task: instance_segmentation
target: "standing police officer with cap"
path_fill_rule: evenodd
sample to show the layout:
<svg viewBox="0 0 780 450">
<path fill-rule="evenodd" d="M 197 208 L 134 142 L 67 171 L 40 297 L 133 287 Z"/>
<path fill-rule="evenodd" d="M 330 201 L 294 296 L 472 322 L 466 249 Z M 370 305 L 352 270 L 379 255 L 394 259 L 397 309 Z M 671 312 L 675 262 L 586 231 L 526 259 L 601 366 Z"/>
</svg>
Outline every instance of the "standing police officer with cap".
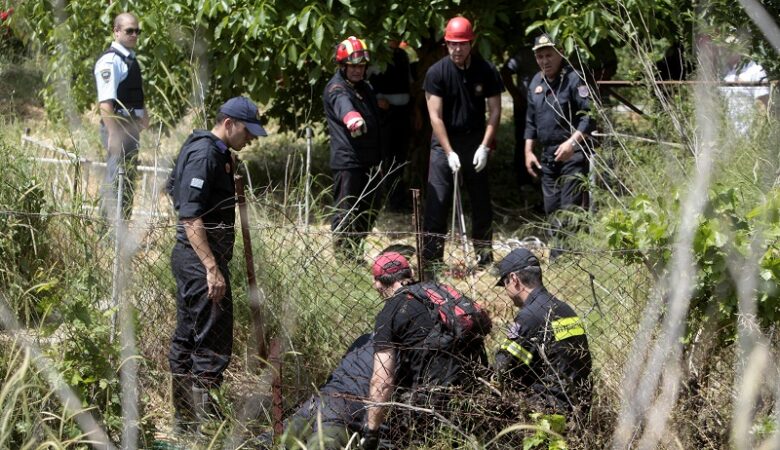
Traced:
<svg viewBox="0 0 780 450">
<path fill-rule="evenodd" d="M 260 122 L 256 105 L 245 97 L 234 97 L 220 107 L 212 131 L 195 130 L 183 144 L 168 182 L 168 189 L 179 217 L 175 245 L 172 252 L 171 264 L 177 287 L 177 323 L 170 348 L 169 359 L 173 380 L 173 398 L 177 431 L 193 431 L 216 412 L 210 401 L 209 390 L 221 384 L 224 371 L 231 360 L 233 332 L 233 311 L 228 264 L 232 257 L 234 240 L 235 208 L 236 201 L 234 184 L 235 162 L 229 149 L 239 151 L 257 137 L 267 135 Z"/>
<path fill-rule="evenodd" d="M 591 394 L 591 386 L 589 378 L 591 370 L 591 357 L 583 323 L 571 307 L 548 292 L 542 282 L 542 273 L 538 258 L 527 249 L 519 248 L 509 253 L 497 266 L 499 278 L 496 286 L 503 286 L 513 303 L 520 309 L 495 357 L 495 369 L 502 381 L 510 385 L 514 384 L 524 389 L 530 402 L 535 406 L 556 412 L 577 413 L 588 410 Z"/>
<path fill-rule="evenodd" d="M 595 125 L 588 114 L 590 109 L 589 90 L 583 77 L 563 62 L 563 58 L 548 35 L 544 34 L 537 37 L 532 48 L 541 71 L 535 75 L 529 86 L 525 136 L 525 149 L 526 169 L 534 178 L 538 177 L 537 170 L 541 170 L 545 212 L 548 216 L 560 209 L 570 209 L 574 207 L 586 208 L 588 204 L 588 194 L 581 178 L 589 173 L 589 160 L 587 155 L 588 137 Z M 541 165 L 534 152 L 534 145 L 538 141 L 542 144 Z M 558 222 L 553 228 L 558 229 L 562 226 Z"/>
<path fill-rule="evenodd" d="M 352 260 L 362 260 L 361 244 L 366 234 L 371 230 L 378 208 L 374 205 L 376 186 L 375 181 L 370 185 L 371 171 L 381 160 L 379 116 L 377 101 L 370 85 L 365 81 L 366 65 L 371 58 L 364 40 L 351 36 L 337 45 L 335 59 L 340 68 L 326 85 L 323 95 L 324 109 L 330 137 L 330 164 L 334 181 L 334 207 L 336 211 L 332 220 L 332 229 L 335 234 L 334 243 L 337 254 Z"/>
<path fill-rule="evenodd" d="M 133 183 L 136 173 L 137 159 L 140 141 L 140 131 L 148 126 L 148 116 L 145 109 L 142 74 L 140 66 L 133 51 L 141 31 L 137 19 L 134 15 L 125 12 L 116 16 L 113 27 L 114 41 L 97 61 L 94 67 L 101 121 L 101 139 L 107 151 L 107 162 L 105 182 L 101 190 L 102 204 L 102 213 L 112 220 L 115 216 L 118 169 L 123 166 L 125 173 L 123 184 L 122 211 L 124 219 L 129 219 L 132 213 Z"/>
<path fill-rule="evenodd" d="M 425 232 L 423 254 L 429 272 L 442 260 L 444 249 L 444 235 L 447 230 L 447 219 L 453 193 L 453 174 L 461 171 L 472 205 L 472 238 L 478 254 L 478 265 L 483 266 L 492 262 L 492 212 L 487 165 L 490 150 L 489 146 L 494 140 L 499 125 L 501 109 L 501 93 L 504 89 L 499 73 L 493 65 L 472 52 L 472 46 L 475 36 L 470 22 L 465 17 L 454 17 L 447 23 L 444 37 L 449 54 L 428 68 L 424 83 L 424 87 L 433 132 L 432 137 L 424 221 L 423 228 Z M 461 158 L 472 163 L 461 166 Z M 489 118 L 485 121 L 486 105 Z"/>
</svg>

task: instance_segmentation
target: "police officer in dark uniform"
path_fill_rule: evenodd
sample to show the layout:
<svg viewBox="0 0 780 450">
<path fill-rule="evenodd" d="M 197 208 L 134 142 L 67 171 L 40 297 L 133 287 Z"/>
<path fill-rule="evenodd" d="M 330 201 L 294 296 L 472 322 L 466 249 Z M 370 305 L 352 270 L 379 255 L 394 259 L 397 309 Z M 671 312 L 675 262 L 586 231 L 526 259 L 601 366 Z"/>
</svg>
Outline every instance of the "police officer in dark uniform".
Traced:
<svg viewBox="0 0 780 450">
<path fill-rule="evenodd" d="M 590 109 L 590 95 L 589 88 L 582 77 L 568 65 L 564 65 L 562 56 L 549 36 L 544 34 L 535 39 L 533 50 L 541 71 L 535 75 L 529 86 L 525 140 L 526 169 L 534 177 L 541 175 L 545 214 L 551 215 L 559 209 L 588 208 L 588 194 L 580 178 L 589 173 L 589 136 L 595 126 L 588 114 Z M 541 165 L 533 150 L 537 140 L 541 145 Z M 562 225 L 558 222 L 551 225 L 558 230 Z"/>
<path fill-rule="evenodd" d="M 546 290 L 542 282 L 542 273 L 538 258 L 525 248 L 515 249 L 498 264 L 499 279 L 496 286 L 503 286 L 515 305 L 520 309 L 495 357 L 495 369 L 504 383 L 523 389 L 532 405 L 552 412 L 580 414 L 588 409 L 591 396 L 591 384 L 589 378 L 592 362 L 584 326 L 581 320 L 568 304 L 556 298 Z"/>
<path fill-rule="evenodd" d="M 141 129 L 148 127 L 148 118 L 144 102 L 143 82 L 141 68 L 133 51 L 141 31 L 136 17 L 129 13 L 121 13 L 115 18 L 113 30 L 115 40 L 97 61 L 94 67 L 101 121 L 101 137 L 107 152 L 107 164 L 105 182 L 101 190 L 102 204 L 102 213 L 110 219 L 114 218 L 118 185 L 118 172 L 120 167 L 124 168 L 122 210 L 124 219 L 129 219 L 132 213 L 133 187 L 136 171 Z"/>
<path fill-rule="evenodd" d="M 455 17 L 448 22 L 444 35 L 449 54 L 430 67 L 425 78 L 424 87 L 433 133 L 432 137 L 423 229 L 425 233 L 423 254 L 428 274 L 442 261 L 449 208 L 452 203 L 453 187 L 453 173 L 461 173 L 472 204 L 472 237 L 477 253 L 479 266 L 483 266 L 492 262 L 492 224 L 493 214 L 490 195 L 487 165 L 489 153 L 499 125 L 501 109 L 501 93 L 504 89 L 499 73 L 493 65 L 472 52 L 472 45 L 475 35 L 470 22 L 465 17 Z M 461 167 L 461 159 L 467 161 Z M 486 122 L 486 104 L 488 117 Z"/>
<path fill-rule="evenodd" d="M 381 161 L 379 113 L 376 99 L 370 85 L 365 81 L 366 65 L 371 58 L 364 40 L 351 36 L 337 45 L 335 61 L 340 67 L 326 86 L 323 95 L 324 109 L 330 137 L 330 166 L 333 173 L 335 213 L 332 220 L 335 248 L 339 256 L 358 261 L 362 259 L 362 241 L 373 226 L 378 207 L 375 203 L 375 193 L 379 179 L 371 170 Z"/>
<path fill-rule="evenodd" d="M 403 165 L 408 162 L 408 151 L 410 143 L 412 123 L 411 92 L 412 76 L 409 55 L 404 49 L 400 48 L 399 40 L 390 40 L 388 45 L 392 52 L 392 59 L 383 72 L 376 72 L 374 67 L 369 68 L 371 86 L 375 91 L 379 108 L 380 120 L 383 132 L 382 165 L 383 171 L 387 174 L 384 183 L 387 194 L 387 209 L 398 211 L 405 209 L 409 204 L 408 197 L 403 175 L 404 171 Z"/>
<path fill-rule="evenodd" d="M 177 323 L 170 348 L 169 359 L 173 380 L 173 397 L 178 431 L 191 431 L 210 418 L 215 411 L 209 400 L 209 390 L 220 385 L 225 370 L 231 360 L 233 331 L 233 311 L 228 264 L 233 254 L 235 213 L 235 190 L 234 185 L 235 161 L 229 149 L 239 151 L 258 136 L 267 136 L 259 120 L 257 106 L 246 97 L 234 97 L 221 106 L 211 131 L 195 130 L 184 143 L 172 171 L 167 187 L 179 217 L 175 245 L 172 252 L 171 264 L 177 287 Z"/>
</svg>

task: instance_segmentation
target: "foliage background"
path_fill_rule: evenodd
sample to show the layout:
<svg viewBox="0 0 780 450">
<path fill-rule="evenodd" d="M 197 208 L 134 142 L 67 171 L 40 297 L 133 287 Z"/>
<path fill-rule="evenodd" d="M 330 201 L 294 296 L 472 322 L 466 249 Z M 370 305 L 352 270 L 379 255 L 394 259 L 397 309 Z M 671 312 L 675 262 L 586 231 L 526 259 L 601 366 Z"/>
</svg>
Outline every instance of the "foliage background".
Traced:
<svg viewBox="0 0 780 450">
<path fill-rule="evenodd" d="M 45 95 L 47 108 L 55 114 L 73 117 L 93 104 L 93 61 L 110 44 L 112 19 L 120 11 L 129 10 L 138 14 L 144 34 L 139 45 L 139 58 L 144 66 L 151 106 L 158 119 L 173 124 L 192 107 L 209 113 L 221 99 L 244 93 L 266 105 L 268 116 L 279 118 L 282 125 L 295 130 L 303 123 L 315 121 L 321 113 L 320 93 L 334 67 L 332 61 L 333 48 L 342 39 L 351 34 L 365 37 L 381 65 L 390 59 L 383 43 L 390 39 L 405 39 L 420 53 L 419 76 L 442 54 L 441 39 L 447 18 L 460 14 L 472 19 L 478 34 L 478 51 L 500 64 L 506 50 L 528 42 L 539 30 L 553 34 L 569 54 L 579 52 L 595 66 L 604 44 L 619 47 L 632 43 L 646 45 L 680 42 L 691 52 L 697 35 L 711 27 L 722 36 L 751 29 L 752 53 L 771 73 L 777 73 L 777 57 L 751 25 L 746 15 L 729 0 L 713 0 L 702 5 L 690 0 L 626 0 L 618 2 L 598 0 L 565 0 L 516 2 L 504 0 L 419 1 L 399 0 L 384 3 L 367 0 L 288 1 L 258 0 L 113 1 L 92 0 L 62 1 L 10 2 L 17 10 L 10 23 L 15 35 L 44 54 L 48 65 Z M 775 18 L 780 12 L 779 0 L 761 1 Z"/>
</svg>

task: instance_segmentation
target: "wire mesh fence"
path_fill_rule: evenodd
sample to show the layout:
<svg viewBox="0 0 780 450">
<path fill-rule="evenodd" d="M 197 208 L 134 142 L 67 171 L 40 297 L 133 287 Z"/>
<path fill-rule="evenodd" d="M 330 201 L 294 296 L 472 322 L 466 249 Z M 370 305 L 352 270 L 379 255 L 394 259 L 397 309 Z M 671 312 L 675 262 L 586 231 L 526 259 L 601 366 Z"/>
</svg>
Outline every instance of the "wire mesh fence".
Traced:
<svg viewBox="0 0 780 450">
<path fill-rule="evenodd" d="M 252 244 L 249 253 L 238 229 L 229 267 L 234 315 L 232 358 L 225 375 L 225 410 L 239 423 L 236 439 L 252 441 L 296 412 L 311 396 L 329 395 L 320 389 L 354 340 L 371 331 L 383 301 L 374 289 L 369 266 L 382 251 L 394 243 L 415 247 L 419 237 L 411 226 L 365 234 L 358 258 L 346 258 L 332 245 L 337 238 L 327 225 L 305 225 L 287 217 L 298 217 L 297 211 L 283 211 L 272 199 L 249 197 L 248 229 Z M 10 258 L 3 269 L 3 283 L 14 290 L 13 308 L 27 326 L 38 329 L 40 342 L 56 347 L 62 356 L 93 361 L 115 347 L 121 327 L 114 322 L 119 305 L 131 305 L 137 351 L 141 358 L 139 381 L 147 420 L 158 430 L 170 427 L 172 413 L 169 377 L 169 351 L 177 320 L 176 289 L 171 254 L 176 242 L 177 226 L 169 205 L 163 205 L 161 214 L 139 214 L 142 203 L 137 202 L 133 220 L 119 227 L 98 215 L 94 197 L 62 189 L 61 177 L 44 177 L 46 197 L 54 200 L 34 211 L 0 211 L 5 230 L 23 230 L 33 237 L 33 248 L 5 251 Z M 646 266 L 630 263 L 618 252 L 595 249 L 585 252 L 566 252 L 554 259 L 538 239 L 497 239 L 492 245 L 496 262 L 518 246 L 528 248 L 540 258 L 545 286 L 554 295 L 570 304 L 584 322 L 594 363 L 593 373 L 594 397 L 590 416 L 578 426 L 586 428 L 577 438 L 584 449 L 607 436 L 617 412 L 621 376 L 643 309 L 656 284 Z M 515 445 L 522 440 L 522 432 L 498 436 L 503 429 L 529 420 L 522 393 L 497 390 L 487 375 L 468 390 L 454 389 L 417 393 L 413 403 L 409 397 L 396 398 L 389 437 L 399 446 L 423 445 L 434 435 L 455 444 L 496 439 L 497 444 Z M 454 236 L 445 236 L 444 264 L 437 271 L 436 278 L 478 301 L 492 317 L 493 330 L 484 342 L 488 354 L 493 356 L 518 310 L 489 269 L 469 266 L 477 259 L 466 254 L 470 249 Z M 62 371 L 77 385 L 94 376 L 110 378 L 111 364 L 101 366 L 105 373 L 95 375 L 64 365 Z M 247 276 L 246 253 L 253 257 L 259 308 L 253 307 Z M 277 351 L 260 352 L 254 331 L 257 320 L 262 320 L 264 342 Z M 257 354 L 266 352 L 267 361 L 257 364 Z M 419 274 L 416 258 L 410 258 L 415 273 Z"/>
<path fill-rule="evenodd" d="M 331 231 L 325 227 L 278 226 L 257 223 L 262 214 L 251 214 L 256 223 L 250 227 L 262 315 L 267 341 L 278 340 L 282 350 L 282 387 L 285 411 L 291 412 L 321 385 L 349 346 L 358 336 L 371 331 L 383 302 L 372 286 L 370 263 L 386 246 L 402 243 L 414 246 L 416 240 L 413 231 L 375 232 L 365 237 L 363 260 L 344 261 L 333 249 Z M 626 265 L 618 254 L 602 251 L 567 253 L 550 262 L 548 249 L 533 242 L 514 241 L 493 243 L 497 261 L 516 246 L 527 246 L 541 258 L 545 285 L 555 295 L 569 303 L 585 321 L 595 367 L 593 375 L 597 394 L 596 408 L 612 409 L 620 373 L 653 281 L 643 265 Z M 57 285 L 30 291 L 14 305 L 20 315 L 43 315 L 42 308 L 61 301 L 51 310 L 70 318 L 85 314 L 82 321 L 55 323 L 52 339 L 81 343 L 96 350 L 107 343 L 104 336 L 94 342 L 84 342 L 84 337 L 75 337 L 86 326 L 97 326 L 105 316 L 90 314 L 89 309 L 111 315 L 113 306 L 114 229 L 105 220 L 86 214 L 48 212 L 34 215 L 5 211 L 1 215 L 8 221 L 46 220 L 36 230 L 38 267 L 31 272 L 30 284 L 51 282 Z M 169 347 L 176 322 L 176 288 L 170 258 L 177 227 L 169 218 L 156 222 L 131 222 L 121 239 L 126 256 L 121 259 L 124 290 L 118 293 L 118 301 L 133 304 L 137 346 L 144 363 L 141 367 L 142 382 L 159 402 L 158 419 L 165 423 L 170 412 L 167 380 Z M 502 289 L 494 286 L 497 277 L 489 271 L 465 267 L 460 243 L 447 239 L 445 264 L 437 278 L 480 302 L 491 315 L 495 328 L 486 341 L 487 353 L 493 353 L 518 310 Z M 238 239 L 230 266 L 235 317 L 234 356 L 226 377 L 234 393 L 258 393 L 259 387 L 249 368 L 256 348 L 251 335 L 253 315 L 249 304 L 242 239 Z M 497 431 L 521 419 L 501 409 L 484 411 L 491 402 L 478 403 L 475 395 L 465 396 L 454 395 L 448 405 L 435 409 L 456 412 L 453 424 Z M 462 414 L 469 408 L 479 408 L 471 416 Z M 493 426 L 485 428 L 486 417 L 491 417 Z"/>
</svg>

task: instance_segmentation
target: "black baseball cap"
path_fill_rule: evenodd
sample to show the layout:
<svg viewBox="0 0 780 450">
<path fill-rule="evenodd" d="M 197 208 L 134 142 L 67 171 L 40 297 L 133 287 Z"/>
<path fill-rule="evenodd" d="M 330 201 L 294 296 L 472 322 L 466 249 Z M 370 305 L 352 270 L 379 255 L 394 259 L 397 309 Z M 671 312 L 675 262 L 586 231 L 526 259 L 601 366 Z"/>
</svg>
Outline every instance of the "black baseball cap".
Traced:
<svg viewBox="0 0 780 450">
<path fill-rule="evenodd" d="M 497 266 L 497 273 L 499 277 L 498 281 L 495 286 L 502 286 L 505 278 L 510 273 L 515 272 L 528 267 L 540 267 L 539 259 L 531 252 L 524 248 L 516 248 L 510 252 L 507 256 L 500 261 Z"/>
<path fill-rule="evenodd" d="M 532 46 L 532 51 L 535 51 L 541 48 L 548 47 L 555 47 L 555 44 L 551 37 L 545 33 L 540 35 L 535 38 L 533 48 Z"/>
<path fill-rule="evenodd" d="M 268 136 L 260 121 L 257 106 L 249 99 L 243 96 L 239 96 L 230 99 L 220 107 L 219 112 L 233 119 L 243 122 L 246 126 L 248 132 L 254 136 Z"/>
</svg>

